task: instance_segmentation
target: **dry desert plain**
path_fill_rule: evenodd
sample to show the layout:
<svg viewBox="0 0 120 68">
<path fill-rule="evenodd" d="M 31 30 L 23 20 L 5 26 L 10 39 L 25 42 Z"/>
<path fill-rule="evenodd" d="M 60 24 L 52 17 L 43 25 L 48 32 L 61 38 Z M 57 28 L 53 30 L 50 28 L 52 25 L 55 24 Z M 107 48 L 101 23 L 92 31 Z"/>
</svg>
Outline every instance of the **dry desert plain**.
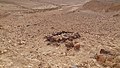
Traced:
<svg viewBox="0 0 120 68">
<path fill-rule="evenodd" d="M 120 68 L 120 0 L 0 0 L 0 68 Z"/>
</svg>

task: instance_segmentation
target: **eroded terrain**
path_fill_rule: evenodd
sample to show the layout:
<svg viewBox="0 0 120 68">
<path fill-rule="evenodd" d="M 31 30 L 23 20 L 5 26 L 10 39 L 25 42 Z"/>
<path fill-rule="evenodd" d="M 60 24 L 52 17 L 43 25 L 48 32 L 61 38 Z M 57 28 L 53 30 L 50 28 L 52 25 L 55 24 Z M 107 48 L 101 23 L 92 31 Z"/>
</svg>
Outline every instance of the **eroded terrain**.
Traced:
<svg viewBox="0 0 120 68">
<path fill-rule="evenodd" d="M 0 68 L 120 68 L 120 14 L 120 3 L 116 0 L 106 0 L 105 2 L 99 0 L 95 1 L 95 0 L 91 1 L 87 0 L 55 0 L 43 0 L 45 1 L 39 0 L 0 0 Z M 48 45 L 48 42 L 46 42 L 44 37 L 52 34 L 62 32 L 60 31 L 64 31 L 62 36 L 62 34 L 57 34 L 57 37 L 53 35 L 50 39 L 51 40 L 55 41 L 55 44 L 51 45 Z M 80 36 L 80 37 L 71 41 L 71 37 L 73 38 L 77 36 L 73 34 L 65 34 L 64 32 L 71 32 L 73 33 L 77 32 Z M 61 42 L 59 43 L 58 41 L 61 41 L 61 39 L 66 41 L 65 42 Z M 56 45 L 56 40 L 57 38 L 57 43 Z M 110 1 L 109 3 L 107 2 Z M 63 36 L 62 38 L 60 37 Z M 65 38 L 68 37 L 67 39 Z"/>
</svg>

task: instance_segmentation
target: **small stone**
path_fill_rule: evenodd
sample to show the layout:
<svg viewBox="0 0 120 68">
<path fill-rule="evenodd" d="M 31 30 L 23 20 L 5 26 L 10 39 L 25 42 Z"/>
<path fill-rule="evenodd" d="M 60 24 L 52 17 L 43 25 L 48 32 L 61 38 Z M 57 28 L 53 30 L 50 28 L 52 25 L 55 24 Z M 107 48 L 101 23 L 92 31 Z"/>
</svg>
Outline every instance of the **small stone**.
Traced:
<svg viewBox="0 0 120 68">
<path fill-rule="evenodd" d="M 47 43 L 47 45 L 51 45 L 53 43 L 48 42 L 50 43 Z"/>
<path fill-rule="evenodd" d="M 67 56 L 67 53 L 65 52 L 61 52 L 61 55 L 66 56 Z"/>
<path fill-rule="evenodd" d="M 113 17 L 115 17 L 120 16 L 120 14 L 117 14 L 113 15 Z"/>
<path fill-rule="evenodd" d="M 8 50 L 4 49 L 6 50 L 2 50 L 2 52 L 0 49 L 0 55 L 1 55 L 8 52 Z"/>
<path fill-rule="evenodd" d="M 46 40 L 47 41 L 54 42 L 56 40 L 52 37 L 54 36 L 47 35 L 49 36 L 45 36 Z"/>
<path fill-rule="evenodd" d="M 100 54 L 110 54 L 110 51 L 109 51 L 102 49 L 100 50 Z"/>
<path fill-rule="evenodd" d="M 69 41 L 73 41 L 73 38 L 71 37 L 68 38 Z"/>
<path fill-rule="evenodd" d="M 76 43 L 74 46 L 75 51 L 76 50 L 79 50 L 80 48 L 80 43 Z"/>
<path fill-rule="evenodd" d="M 18 45 L 22 45 L 25 44 L 25 41 L 18 41 Z"/>
<path fill-rule="evenodd" d="M 113 66 L 112 68 L 120 68 L 120 63 L 118 63 L 114 65 Z"/>
<path fill-rule="evenodd" d="M 75 38 L 80 38 L 80 37 L 79 33 L 74 33 L 74 38 L 77 39 Z"/>
<path fill-rule="evenodd" d="M 101 63 L 105 63 L 106 59 L 106 56 L 102 55 L 96 55 L 96 60 Z"/>
<path fill-rule="evenodd" d="M 51 29 L 56 29 L 53 27 L 51 27 Z"/>
<path fill-rule="evenodd" d="M 75 46 L 74 45 L 72 41 L 67 41 L 65 44 L 65 45 L 67 48 L 71 48 Z"/>
<path fill-rule="evenodd" d="M 29 27 L 31 25 L 26 25 L 26 27 Z"/>
<path fill-rule="evenodd" d="M 0 25 L 0 29 L 4 28 L 2 27 L 4 26 Z"/>
<path fill-rule="evenodd" d="M 50 68 L 52 67 L 48 64 L 44 64 L 46 65 L 42 68 Z"/>
<path fill-rule="evenodd" d="M 0 56 L 2 53 L 2 51 L 0 51 Z"/>
</svg>

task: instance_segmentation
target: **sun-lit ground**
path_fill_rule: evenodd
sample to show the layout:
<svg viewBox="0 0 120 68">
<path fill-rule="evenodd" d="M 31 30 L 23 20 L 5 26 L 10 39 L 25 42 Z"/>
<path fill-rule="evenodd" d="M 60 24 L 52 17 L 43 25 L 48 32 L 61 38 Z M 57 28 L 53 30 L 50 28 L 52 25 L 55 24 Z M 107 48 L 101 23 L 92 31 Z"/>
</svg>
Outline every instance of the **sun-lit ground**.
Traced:
<svg viewBox="0 0 120 68">
<path fill-rule="evenodd" d="M 0 0 L 0 68 L 120 68 L 120 14 L 120 5 L 119 0 L 104 0 L 106 1 L 100 0 L 95 0 L 91 1 L 87 0 Z M 73 32 L 73 34 L 66 40 L 66 38 L 70 34 L 64 33 L 64 31 L 67 32 Z M 77 39 L 73 39 L 75 35 L 76 38 L 76 32 L 81 36 Z M 46 42 L 45 36 L 48 36 L 48 40 L 50 40 L 49 44 L 47 40 Z M 66 41 L 63 42 L 57 42 L 62 39 Z M 58 33 L 58 35 L 54 37 L 54 33 Z M 51 40 L 54 41 L 58 41 L 56 42 L 51 42 Z M 60 34 L 62 30 L 63 32 L 62 34 Z M 72 40 L 71 42 L 71 38 L 72 36 Z"/>
</svg>

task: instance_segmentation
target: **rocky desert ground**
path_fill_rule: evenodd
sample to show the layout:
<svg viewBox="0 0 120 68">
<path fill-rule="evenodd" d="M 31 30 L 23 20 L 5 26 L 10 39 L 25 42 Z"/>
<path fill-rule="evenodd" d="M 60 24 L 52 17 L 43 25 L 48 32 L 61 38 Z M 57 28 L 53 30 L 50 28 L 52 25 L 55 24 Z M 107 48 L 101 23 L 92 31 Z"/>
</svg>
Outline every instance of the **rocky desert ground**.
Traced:
<svg viewBox="0 0 120 68">
<path fill-rule="evenodd" d="M 120 0 L 0 0 L 0 68 L 120 68 Z"/>
</svg>

